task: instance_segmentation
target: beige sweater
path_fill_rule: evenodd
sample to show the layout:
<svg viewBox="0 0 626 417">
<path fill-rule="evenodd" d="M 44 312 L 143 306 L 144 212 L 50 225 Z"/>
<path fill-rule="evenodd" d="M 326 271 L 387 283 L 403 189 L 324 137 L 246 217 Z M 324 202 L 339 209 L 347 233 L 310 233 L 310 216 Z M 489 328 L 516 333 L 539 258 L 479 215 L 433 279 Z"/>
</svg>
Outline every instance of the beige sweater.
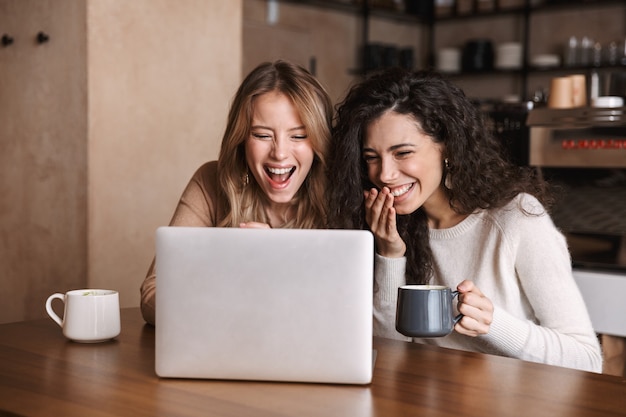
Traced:
<svg viewBox="0 0 626 417">
<path fill-rule="evenodd" d="M 174 226 L 202 226 L 209 227 L 217 224 L 222 215 L 217 211 L 217 161 L 212 161 L 204 164 L 195 172 L 182 194 L 169 225 Z M 156 291 L 154 259 L 140 288 L 141 300 L 141 309 L 144 319 L 151 324 L 155 325 L 155 299 Z"/>
<path fill-rule="evenodd" d="M 414 339 L 415 342 L 431 344 L 450 348 L 480 352 L 596 372 L 602 372 L 601 350 L 582 297 L 572 274 L 570 257 L 564 236 L 559 232 L 548 215 L 527 216 L 518 207 L 522 204 L 533 213 L 543 213 L 543 208 L 533 196 L 521 195 L 504 208 L 479 212 L 471 215 L 458 225 L 448 229 L 430 230 L 430 242 L 435 260 L 433 284 L 445 285 L 454 289 L 464 279 L 472 280 L 481 291 L 493 302 L 495 310 L 489 333 L 478 337 L 468 337 L 455 332 L 443 338 Z M 406 283 L 405 272 L 406 258 L 391 259 L 375 256 L 374 335 L 409 340 L 395 330 L 395 316 L 398 287 Z"/>
</svg>

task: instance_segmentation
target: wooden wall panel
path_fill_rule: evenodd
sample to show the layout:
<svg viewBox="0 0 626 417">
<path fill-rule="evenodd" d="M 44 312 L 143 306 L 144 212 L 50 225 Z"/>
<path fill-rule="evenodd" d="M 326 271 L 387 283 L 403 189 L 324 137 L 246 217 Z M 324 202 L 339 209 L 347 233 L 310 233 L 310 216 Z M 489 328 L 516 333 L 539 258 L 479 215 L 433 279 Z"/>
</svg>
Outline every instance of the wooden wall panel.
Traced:
<svg viewBox="0 0 626 417">
<path fill-rule="evenodd" d="M 86 250 L 86 151 L 87 147 L 85 5 L 81 0 L 0 0 L 0 30 L 14 38 L 14 43 L 0 49 L 0 323 L 43 316 L 45 297 L 51 293 L 85 285 L 87 281 Z M 40 30 L 51 37 L 47 43 L 38 44 L 35 37 Z"/>
<path fill-rule="evenodd" d="M 156 227 L 167 224 L 186 182 L 201 163 L 217 157 L 230 100 L 241 80 L 242 0 L 132 0 L 0 0 L 0 37 L 5 32 L 14 38 L 14 44 L 0 48 L 0 323 L 45 317 L 44 303 L 49 294 L 87 286 L 119 290 L 122 308 L 139 305 L 139 288 L 154 253 L 154 232 Z M 49 34 L 49 41 L 39 45 L 35 39 L 39 30 Z"/>
</svg>

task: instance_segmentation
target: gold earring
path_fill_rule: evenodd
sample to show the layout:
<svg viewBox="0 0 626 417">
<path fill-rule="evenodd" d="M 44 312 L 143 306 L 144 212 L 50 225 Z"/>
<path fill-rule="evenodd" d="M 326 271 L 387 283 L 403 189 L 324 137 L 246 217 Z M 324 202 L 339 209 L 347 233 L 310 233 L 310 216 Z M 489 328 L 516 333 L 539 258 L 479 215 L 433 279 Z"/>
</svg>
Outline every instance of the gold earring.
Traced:
<svg viewBox="0 0 626 417">
<path fill-rule="evenodd" d="M 246 187 L 249 183 L 249 176 L 247 172 L 243 175 L 242 179 L 243 187 Z"/>
<path fill-rule="evenodd" d="M 452 183 L 450 171 L 450 167 L 448 158 L 445 158 L 444 162 L 445 166 L 445 174 L 444 185 L 447 189 L 451 190 L 453 187 L 452 188 Z"/>
</svg>

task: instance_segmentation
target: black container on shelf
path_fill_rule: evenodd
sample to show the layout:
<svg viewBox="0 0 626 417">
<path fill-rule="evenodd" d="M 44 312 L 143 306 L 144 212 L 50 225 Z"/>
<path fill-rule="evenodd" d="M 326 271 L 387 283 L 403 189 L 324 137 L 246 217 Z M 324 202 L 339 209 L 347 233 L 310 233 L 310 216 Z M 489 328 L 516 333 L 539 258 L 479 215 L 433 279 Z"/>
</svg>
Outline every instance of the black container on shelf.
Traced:
<svg viewBox="0 0 626 417">
<path fill-rule="evenodd" d="M 432 18 L 434 11 L 434 0 L 404 0 L 405 8 L 406 13 L 422 17 L 426 19 Z"/>
<path fill-rule="evenodd" d="M 380 44 L 374 43 L 369 43 L 364 46 L 363 50 L 364 58 L 364 71 L 368 72 L 378 70 L 384 67 L 384 46 Z"/>
<path fill-rule="evenodd" d="M 364 68 L 365 72 L 375 71 L 386 68 L 399 66 L 408 69 L 413 69 L 414 65 L 414 56 L 413 49 L 409 47 L 403 48 L 394 45 L 379 43 L 367 43 L 363 49 L 364 59 Z"/>
<path fill-rule="evenodd" d="M 462 52 L 462 70 L 465 72 L 471 72 L 488 71 L 493 69 L 494 57 L 494 51 L 492 42 L 487 39 L 474 39 L 466 42 Z"/>
<path fill-rule="evenodd" d="M 405 48 L 401 48 L 398 53 L 399 55 L 399 65 L 404 68 L 409 70 L 413 69 L 415 64 L 414 61 L 414 56 L 413 49 L 409 47 Z"/>
<path fill-rule="evenodd" d="M 392 45 L 384 45 L 382 50 L 383 56 L 383 67 L 394 67 L 399 65 L 399 52 L 397 47 Z"/>
<path fill-rule="evenodd" d="M 626 97 L 626 70 L 622 70 L 620 71 L 611 71 L 608 75 L 608 95 L 622 97 Z"/>
</svg>

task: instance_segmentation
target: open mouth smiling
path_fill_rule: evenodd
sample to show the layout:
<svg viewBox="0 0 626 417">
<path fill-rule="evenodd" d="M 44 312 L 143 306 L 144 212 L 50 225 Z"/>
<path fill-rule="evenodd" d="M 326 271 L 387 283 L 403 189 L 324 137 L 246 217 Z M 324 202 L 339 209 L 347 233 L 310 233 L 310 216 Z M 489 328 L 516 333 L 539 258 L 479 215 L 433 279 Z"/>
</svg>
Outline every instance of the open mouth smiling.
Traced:
<svg viewBox="0 0 626 417">
<path fill-rule="evenodd" d="M 390 190 L 392 195 L 395 197 L 397 197 L 401 196 L 405 194 L 413 187 L 414 183 L 410 183 Z"/>
<path fill-rule="evenodd" d="M 277 183 L 283 183 L 287 181 L 295 171 L 297 167 L 293 166 L 288 168 L 279 168 L 266 166 L 265 171 L 268 177 L 273 181 Z"/>
</svg>

